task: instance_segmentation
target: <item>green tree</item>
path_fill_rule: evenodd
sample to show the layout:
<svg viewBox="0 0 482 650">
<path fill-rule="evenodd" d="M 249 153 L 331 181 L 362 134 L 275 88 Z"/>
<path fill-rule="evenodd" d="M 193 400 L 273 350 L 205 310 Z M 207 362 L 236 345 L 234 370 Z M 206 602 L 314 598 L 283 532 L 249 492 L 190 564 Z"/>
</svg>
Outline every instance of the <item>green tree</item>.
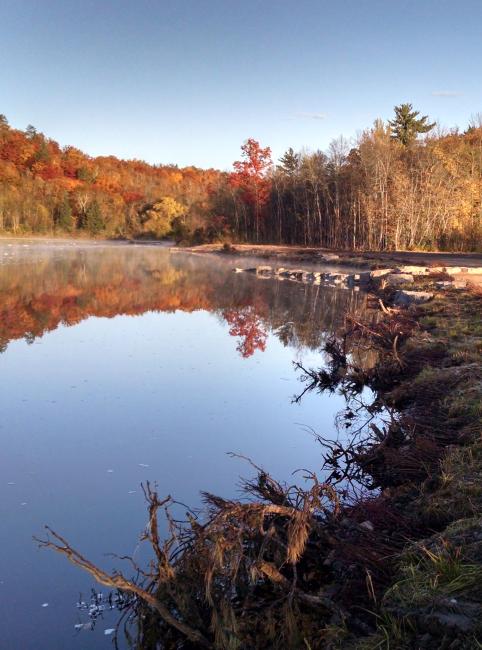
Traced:
<svg viewBox="0 0 482 650">
<path fill-rule="evenodd" d="M 72 211 L 69 200 L 66 194 L 58 207 L 55 214 L 55 227 L 68 232 L 72 231 L 73 222 L 72 215 Z"/>
<path fill-rule="evenodd" d="M 50 162 L 51 156 L 47 144 L 43 138 L 40 143 L 39 147 L 34 155 L 34 162 Z"/>
<path fill-rule="evenodd" d="M 0 142 L 3 142 L 8 136 L 9 130 L 10 130 L 8 121 L 5 115 L 4 114 L 0 114 Z"/>
<path fill-rule="evenodd" d="M 26 128 L 25 132 L 28 138 L 30 139 L 34 139 L 37 135 L 37 130 L 33 125 L 29 124 Z"/>
<path fill-rule="evenodd" d="M 90 183 L 94 183 L 95 181 L 95 175 L 90 169 L 85 166 L 82 166 L 77 170 L 76 175 L 79 180 Z"/>
<path fill-rule="evenodd" d="M 279 160 L 280 164 L 279 167 L 287 174 L 291 176 L 295 174 L 298 170 L 300 165 L 300 154 L 295 153 L 292 147 L 290 147 Z"/>
<path fill-rule="evenodd" d="M 105 224 L 100 206 L 97 200 L 93 200 L 89 206 L 86 211 L 85 222 L 85 226 L 88 231 L 92 234 L 96 234 L 103 230 L 105 226 Z"/>
<path fill-rule="evenodd" d="M 393 120 L 389 120 L 389 124 L 391 129 L 391 137 L 396 140 L 407 146 L 416 140 L 419 134 L 428 133 L 435 125 L 435 123 L 429 123 L 426 115 L 419 118 L 419 111 L 414 111 L 412 104 L 407 103 L 394 107 L 395 117 Z"/>
</svg>

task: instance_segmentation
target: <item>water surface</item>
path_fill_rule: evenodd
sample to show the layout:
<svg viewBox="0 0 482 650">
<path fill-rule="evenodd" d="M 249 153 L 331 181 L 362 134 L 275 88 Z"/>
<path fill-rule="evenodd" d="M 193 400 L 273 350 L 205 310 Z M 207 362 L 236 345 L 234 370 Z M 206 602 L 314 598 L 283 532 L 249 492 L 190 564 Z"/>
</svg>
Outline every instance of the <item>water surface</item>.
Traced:
<svg viewBox="0 0 482 650">
<path fill-rule="evenodd" d="M 158 491 L 196 507 L 201 489 L 231 497 L 238 495 L 238 477 L 251 475 L 251 469 L 240 460 L 227 457 L 230 450 L 248 456 L 279 479 L 290 481 L 296 468 L 320 469 L 320 450 L 306 427 L 335 438 L 334 417 L 344 404 L 340 396 L 307 395 L 299 405 L 292 404 L 292 396 L 302 389 L 292 364 L 295 359 L 313 367 L 323 365 L 322 342 L 342 324 L 346 313 L 363 307 L 364 295 L 356 292 L 232 273 L 233 260 L 173 253 L 158 246 L 19 242 L 0 241 L 0 436 L 2 451 L 0 458 L 1 529 L 0 594 L 1 647 L 7 650 L 101 649 L 111 647 L 112 639 L 102 633 L 116 622 L 112 615 L 98 623 L 94 632 L 76 632 L 74 624 L 88 619 L 75 613 L 79 590 L 88 595 L 93 581 L 54 553 L 38 550 L 32 540 L 47 522 L 93 561 L 107 568 L 122 564 L 105 553 L 134 554 L 142 562 L 144 550 L 136 545 L 147 518 L 140 483 L 146 480 L 157 482 Z"/>
</svg>

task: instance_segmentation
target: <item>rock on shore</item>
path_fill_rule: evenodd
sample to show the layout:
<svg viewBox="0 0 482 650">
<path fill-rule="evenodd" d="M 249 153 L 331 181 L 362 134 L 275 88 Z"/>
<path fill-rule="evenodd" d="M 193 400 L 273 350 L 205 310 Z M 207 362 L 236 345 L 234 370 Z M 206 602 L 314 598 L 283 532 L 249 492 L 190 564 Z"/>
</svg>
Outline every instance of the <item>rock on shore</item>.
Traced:
<svg viewBox="0 0 482 650">
<path fill-rule="evenodd" d="M 411 304 L 420 304 L 431 299 L 433 295 L 425 292 L 401 290 L 401 287 L 413 284 L 417 278 L 424 276 L 437 278 L 436 274 L 444 273 L 446 279 L 434 283 L 438 289 L 455 288 L 464 288 L 467 283 L 465 279 L 456 279 L 458 273 L 467 271 L 461 267 L 446 270 L 445 267 L 430 267 L 404 265 L 397 268 L 376 269 L 371 271 L 350 274 L 338 272 L 309 271 L 304 269 L 291 269 L 283 267 L 273 267 L 269 265 L 260 265 L 256 267 L 244 268 L 237 267 L 232 270 L 237 273 L 243 272 L 252 273 L 261 278 L 272 278 L 280 280 L 290 280 L 307 283 L 318 284 L 322 283 L 328 286 L 360 289 L 358 288 L 368 289 L 372 287 L 388 287 L 396 289 L 395 302 L 398 306 L 407 306 Z"/>
</svg>

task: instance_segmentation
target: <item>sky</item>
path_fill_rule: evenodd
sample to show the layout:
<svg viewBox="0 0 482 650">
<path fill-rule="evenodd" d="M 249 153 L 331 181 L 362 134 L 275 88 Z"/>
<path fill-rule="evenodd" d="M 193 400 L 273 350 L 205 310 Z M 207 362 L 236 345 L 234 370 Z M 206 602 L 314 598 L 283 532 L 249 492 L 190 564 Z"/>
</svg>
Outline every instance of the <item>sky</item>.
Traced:
<svg viewBox="0 0 482 650">
<path fill-rule="evenodd" d="M 0 110 L 14 127 L 23 129 L 30 123 L 63 146 L 71 144 L 90 154 L 142 159 L 155 164 L 173 164 L 228 169 L 239 156 L 241 144 L 251 136 L 272 149 L 275 160 L 288 148 L 326 149 L 333 138 L 343 135 L 350 140 L 377 118 L 390 119 L 394 105 L 407 102 L 445 127 L 466 127 L 472 115 L 482 111 L 482 0 L 181 0 L 0 0 Z"/>
</svg>

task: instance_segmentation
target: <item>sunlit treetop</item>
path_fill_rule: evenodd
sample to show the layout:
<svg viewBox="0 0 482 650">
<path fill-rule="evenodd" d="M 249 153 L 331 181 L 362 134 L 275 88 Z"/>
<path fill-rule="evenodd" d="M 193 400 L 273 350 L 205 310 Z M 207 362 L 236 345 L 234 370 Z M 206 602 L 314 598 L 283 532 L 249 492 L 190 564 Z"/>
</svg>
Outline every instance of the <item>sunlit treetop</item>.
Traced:
<svg viewBox="0 0 482 650">
<path fill-rule="evenodd" d="M 393 120 L 389 120 L 392 138 L 398 141 L 405 146 L 409 145 L 417 139 L 418 135 L 427 133 L 434 128 L 436 122 L 430 123 L 426 114 L 418 119 L 419 111 L 414 111 L 411 103 L 405 103 L 394 108 L 395 116 Z"/>
</svg>

